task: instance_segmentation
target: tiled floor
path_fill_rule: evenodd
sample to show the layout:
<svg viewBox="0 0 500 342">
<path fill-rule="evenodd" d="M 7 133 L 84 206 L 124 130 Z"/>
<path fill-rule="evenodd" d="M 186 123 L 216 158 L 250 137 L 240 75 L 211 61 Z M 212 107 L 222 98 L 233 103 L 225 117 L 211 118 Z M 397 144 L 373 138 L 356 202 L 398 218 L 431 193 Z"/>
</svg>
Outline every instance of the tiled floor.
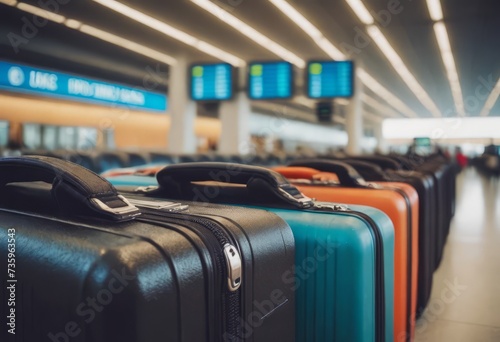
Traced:
<svg viewBox="0 0 500 342">
<path fill-rule="evenodd" d="M 500 342 L 500 180 L 495 178 L 488 179 L 480 176 L 472 168 L 460 173 L 457 184 L 457 205 L 442 263 L 434 276 L 432 297 L 426 311 L 417 323 L 416 332 L 416 342 Z"/>
</svg>

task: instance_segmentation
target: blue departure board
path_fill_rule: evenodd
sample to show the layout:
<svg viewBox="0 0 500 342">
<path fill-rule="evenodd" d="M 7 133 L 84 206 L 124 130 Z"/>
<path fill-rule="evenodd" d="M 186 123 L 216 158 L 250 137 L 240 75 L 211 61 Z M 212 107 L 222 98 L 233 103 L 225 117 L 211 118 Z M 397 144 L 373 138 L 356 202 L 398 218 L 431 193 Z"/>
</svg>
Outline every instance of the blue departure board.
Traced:
<svg viewBox="0 0 500 342">
<path fill-rule="evenodd" d="M 74 101 L 94 103 L 104 105 L 125 107 L 152 111 L 165 112 L 167 108 L 167 98 L 166 94 L 153 92 L 137 87 L 126 86 L 83 77 L 24 65 L 20 64 L 0 61 L 0 90 L 69 100 Z"/>
<path fill-rule="evenodd" d="M 249 68 L 249 90 L 248 94 L 251 99 L 285 99 L 293 97 L 293 69 L 291 64 L 287 62 L 281 61 L 279 62 L 250 63 Z"/>
<path fill-rule="evenodd" d="M 307 88 L 309 98 L 326 98 L 349 97 L 353 97 L 354 87 L 354 66 L 352 61 L 314 61 L 308 63 L 308 81 Z"/>
<path fill-rule="evenodd" d="M 191 96 L 193 100 L 200 101 L 229 100 L 233 95 L 233 85 L 232 66 L 228 64 L 223 63 L 219 64 L 197 64 L 191 66 Z"/>
</svg>

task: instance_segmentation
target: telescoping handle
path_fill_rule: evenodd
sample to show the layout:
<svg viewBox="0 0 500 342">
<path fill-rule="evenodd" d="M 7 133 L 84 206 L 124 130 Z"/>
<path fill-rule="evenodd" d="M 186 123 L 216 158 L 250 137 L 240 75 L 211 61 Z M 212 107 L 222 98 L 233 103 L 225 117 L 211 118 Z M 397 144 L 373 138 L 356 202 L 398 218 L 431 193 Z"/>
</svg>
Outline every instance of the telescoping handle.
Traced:
<svg viewBox="0 0 500 342">
<path fill-rule="evenodd" d="M 341 185 L 353 187 L 367 186 L 366 182 L 360 174 L 351 166 L 345 163 L 341 162 L 328 160 L 318 159 L 303 159 L 301 160 L 292 161 L 288 166 L 294 166 L 307 167 L 315 169 L 319 171 L 335 173 L 339 180 Z"/>
<path fill-rule="evenodd" d="M 286 179 L 278 173 L 265 168 L 232 163 L 212 162 L 195 162 L 169 165 L 157 173 L 157 179 L 161 189 L 167 194 L 175 197 L 180 194 L 175 192 L 180 188 L 191 187 L 193 182 L 205 182 L 209 181 L 233 184 L 244 184 L 247 188 L 255 193 L 263 189 L 273 192 L 275 200 L 281 202 L 275 204 L 281 204 L 285 203 L 300 208 L 311 208 L 315 203 L 309 198 L 304 195 L 294 186 L 289 183 Z"/>
<path fill-rule="evenodd" d="M 43 181 L 52 184 L 51 195 L 60 210 L 69 215 L 73 215 L 102 218 L 115 221 L 128 221 L 140 214 L 139 210 L 128 202 L 123 196 L 119 195 L 115 188 L 107 181 L 98 175 L 85 168 L 67 161 L 45 156 L 24 156 L 4 158 L 0 159 L 0 190 L 10 183 Z"/>
</svg>

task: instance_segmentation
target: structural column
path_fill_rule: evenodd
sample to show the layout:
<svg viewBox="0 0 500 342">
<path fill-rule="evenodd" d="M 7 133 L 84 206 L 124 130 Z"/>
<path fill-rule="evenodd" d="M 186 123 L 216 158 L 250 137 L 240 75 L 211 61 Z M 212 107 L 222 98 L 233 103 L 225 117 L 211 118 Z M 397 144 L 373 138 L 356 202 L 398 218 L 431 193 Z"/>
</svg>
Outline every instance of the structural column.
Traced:
<svg viewBox="0 0 500 342">
<path fill-rule="evenodd" d="M 243 67 L 238 69 L 239 75 L 239 86 L 234 97 L 231 101 L 222 102 L 219 111 L 219 116 L 221 123 L 221 135 L 219 145 L 218 152 L 222 154 L 248 154 L 250 151 L 250 134 L 249 123 L 251 112 L 251 104 L 244 88 L 244 84 L 246 69 Z"/>
<path fill-rule="evenodd" d="M 189 88 L 189 69 L 190 61 L 184 56 L 178 56 L 176 65 L 170 67 L 169 88 L 168 103 L 170 118 L 170 126 L 168 138 L 168 151 L 175 154 L 192 153 L 196 153 L 196 146 L 195 123 L 197 112 L 196 102 L 190 99 Z"/>
<path fill-rule="evenodd" d="M 347 154 L 357 154 L 361 153 L 361 147 L 363 136 L 363 128 L 362 105 L 361 101 L 363 89 L 363 85 L 357 76 L 355 79 L 355 87 L 354 96 L 351 98 L 347 107 L 346 123 L 345 127 L 348 135 L 348 142 L 346 150 Z"/>
<path fill-rule="evenodd" d="M 380 121 L 375 123 L 374 128 L 374 133 L 375 137 L 377 140 L 377 144 L 376 148 L 378 152 L 383 153 L 387 153 L 387 147 L 385 139 L 383 135 L 383 131 L 382 127 L 383 121 Z"/>
</svg>

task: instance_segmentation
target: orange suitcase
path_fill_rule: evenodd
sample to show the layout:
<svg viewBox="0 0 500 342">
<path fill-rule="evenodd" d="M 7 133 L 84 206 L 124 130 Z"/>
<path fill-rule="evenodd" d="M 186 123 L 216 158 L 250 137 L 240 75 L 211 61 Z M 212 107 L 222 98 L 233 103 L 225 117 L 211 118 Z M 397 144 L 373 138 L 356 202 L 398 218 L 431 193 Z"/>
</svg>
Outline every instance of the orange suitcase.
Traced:
<svg viewBox="0 0 500 342">
<path fill-rule="evenodd" d="M 366 183 L 358 173 L 350 166 L 344 163 L 328 161 L 306 161 L 296 161 L 295 163 L 317 167 L 317 169 L 305 167 L 276 167 L 272 169 L 288 178 L 306 195 L 321 201 L 338 202 L 371 206 L 385 212 L 391 219 L 395 227 L 395 278 L 394 338 L 395 342 L 413 340 L 415 324 L 416 309 L 418 266 L 418 194 L 414 188 L 404 183 L 390 182 L 374 182 Z M 323 172 L 316 169 L 326 170 L 335 172 Z"/>
</svg>

